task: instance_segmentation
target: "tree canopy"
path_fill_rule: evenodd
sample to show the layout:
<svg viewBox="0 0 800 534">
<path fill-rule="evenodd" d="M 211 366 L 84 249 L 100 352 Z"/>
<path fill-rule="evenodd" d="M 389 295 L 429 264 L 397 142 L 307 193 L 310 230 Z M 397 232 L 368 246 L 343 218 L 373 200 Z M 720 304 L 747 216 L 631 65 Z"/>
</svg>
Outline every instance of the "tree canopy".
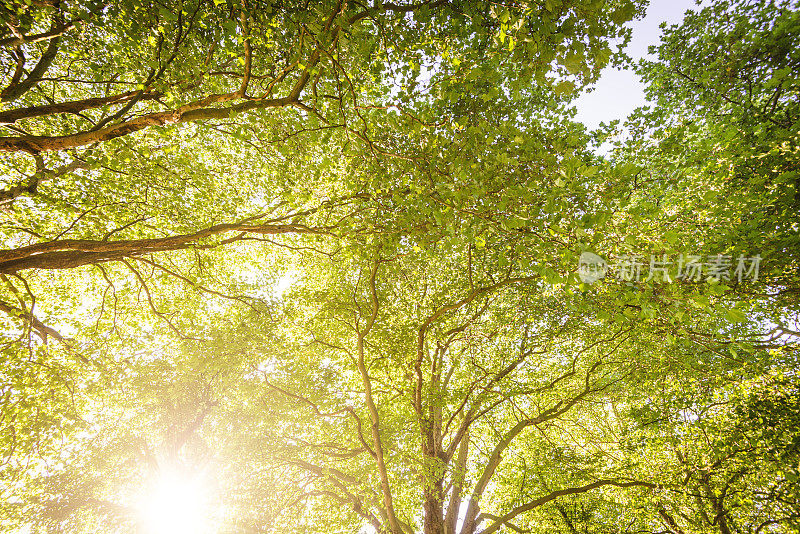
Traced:
<svg viewBox="0 0 800 534">
<path fill-rule="evenodd" d="M 574 100 L 609 65 L 626 66 L 630 24 L 647 9 L 642 0 L 476 2 L 468 0 L 401 2 L 214 0 L 114 1 L 16 0 L 0 5 L 0 201 L 2 209 L 0 264 L 0 528 L 9 532 L 265 533 L 330 532 L 413 534 L 576 533 L 788 533 L 800 530 L 800 329 L 799 18 L 796 0 L 721 0 L 687 13 L 682 23 L 665 29 L 652 58 L 637 64 L 652 105 L 629 116 L 624 139 L 608 124 L 592 132 L 575 120 Z"/>
</svg>

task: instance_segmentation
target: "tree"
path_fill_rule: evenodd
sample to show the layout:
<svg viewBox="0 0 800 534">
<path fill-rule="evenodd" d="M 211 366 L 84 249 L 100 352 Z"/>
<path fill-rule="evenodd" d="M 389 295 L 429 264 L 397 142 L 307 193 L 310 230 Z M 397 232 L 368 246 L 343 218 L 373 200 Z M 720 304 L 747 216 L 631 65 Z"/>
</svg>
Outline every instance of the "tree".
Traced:
<svg viewBox="0 0 800 534">
<path fill-rule="evenodd" d="M 652 131 L 654 142 L 630 146 L 652 180 L 650 198 L 681 212 L 672 216 L 689 228 L 687 238 L 719 251 L 735 248 L 759 252 L 774 269 L 764 273 L 765 285 L 782 294 L 781 303 L 791 307 L 796 299 L 797 231 L 798 190 L 796 153 L 798 122 L 796 73 L 797 69 L 798 7 L 795 2 L 753 2 L 723 1 L 689 14 L 681 25 L 666 29 L 658 50 L 659 60 L 640 64 L 639 71 L 648 83 L 648 94 L 657 106 L 649 113 L 633 120 L 634 128 Z"/>
<path fill-rule="evenodd" d="M 560 134 L 546 132 L 541 113 L 553 118 L 573 87 L 592 79 L 611 54 L 606 39 L 628 34 L 620 25 L 634 14 L 634 3 L 515 5 L 497 8 L 471 3 L 429 2 L 368 8 L 354 3 L 315 3 L 303 5 L 210 3 L 81 5 L 47 2 L 4 6 L 3 44 L 12 60 L 3 74 L 3 100 L 13 106 L 1 112 L 8 134 L 1 142 L 8 187 L 2 196 L 9 208 L 4 263 L 9 331 L 20 335 L 5 347 L 6 480 L 10 483 L 7 516 L 13 525 L 32 517 L 69 527 L 73 513 L 90 504 L 115 515 L 122 509 L 91 494 L 84 500 L 46 499 L 46 488 L 62 488 L 74 470 L 50 471 L 42 479 L 28 466 L 63 453 L 62 439 L 90 447 L 79 435 L 94 427 L 81 416 L 130 378 L 135 391 L 146 395 L 140 376 L 161 377 L 164 365 L 142 362 L 139 348 L 148 338 L 155 356 L 177 340 L 200 342 L 208 303 L 236 303 L 255 313 L 269 311 L 269 303 L 251 281 L 237 280 L 237 270 L 268 257 L 253 241 L 292 250 L 333 246 L 316 238 L 324 235 L 336 243 L 366 235 L 421 233 L 430 228 L 447 229 L 446 187 L 427 194 L 428 183 L 459 173 L 467 189 L 456 199 L 473 207 L 481 204 L 467 195 L 485 184 L 469 184 L 458 162 L 445 160 L 439 144 L 462 135 L 475 146 L 502 124 L 497 141 L 521 137 L 534 156 L 548 149 L 537 142 Z M 464 92 L 477 93 L 485 105 L 466 110 L 458 105 Z M 467 142 L 460 147 L 460 161 L 476 167 Z M 514 109 L 523 101 L 538 102 L 536 113 Z M 480 120 L 486 106 L 499 110 L 491 123 Z M 86 491 L 103 479 L 77 477 Z M 527 128 L 503 124 L 515 116 L 527 120 Z M 52 403 L 29 402 L 49 389 Z M 514 170 L 510 160 L 500 159 L 497 169 Z M 499 190 L 488 192 L 501 203 L 506 196 Z M 94 50 L 109 49 L 112 53 L 99 59 Z M 482 240 L 480 227 L 467 239 Z M 37 58 L 33 70 L 26 69 L 30 57 Z"/>
<path fill-rule="evenodd" d="M 711 141 L 699 142 L 691 125 L 670 118 L 692 92 L 670 84 L 670 66 L 703 71 L 684 44 L 687 31 L 705 28 L 694 49 L 714 52 L 723 18 L 734 15 L 740 26 L 777 21 L 759 47 L 743 39 L 742 50 L 758 58 L 773 40 L 792 42 L 793 11 L 733 4 L 701 11 L 667 34 L 660 61 L 647 67 L 661 106 L 632 120 L 653 133 L 648 143 L 635 141 L 604 158 L 589 150 L 593 135 L 569 119 L 568 101 L 613 57 L 609 44 L 641 6 L 630 2 L 549 2 L 533 3 L 424 2 L 409 4 L 208 2 L 154 5 L 132 2 L 84 7 L 44 2 L 2 8 L 10 21 L 0 43 L 11 50 L 2 96 L 15 107 L 0 111 L 10 133 L 0 143 L 8 158 L 6 249 L 0 255 L 7 337 L 2 372 L 2 526 L 42 532 L 129 531 L 296 532 L 487 533 L 502 532 L 788 532 L 797 522 L 796 470 L 796 381 L 786 376 L 796 361 L 796 259 L 775 254 L 791 246 L 789 199 L 725 177 L 698 158 L 727 135 L 705 113 L 729 105 L 705 93 L 692 117 Z M 610 277 L 592 286 L 575 273 L 582 252 L 594 251 L 608 257 L 645 252 L 674 255 L 692 246 L 704 254 L 740 252 L 732 234 L 712 232 L 754 207 L 764 207 L 759 224 L 773 226 L 760 279 Z M 195 488 L 200 511 L 170 510 L 179 523 L 157 524 L 149 510 L 163 494 L 165 479 Z M 749 123 L 758 142 L 731 144 L 722 155 L 737 164 L 774 147 L 783 129 L 762 136 L 759 122 Z M 745 191 L 742 202 L 713 209 L 680 196 L 710 185 L 715 197 Z M 793 117 L 789 74 L 782 76 L 775 121 Z M 89 52 L 97 42 L 115 51 L 100 61 Z M 679 148 L 673 140 L 683 135 L 699 144 Z M 279 278 L 295 281 L 280 293 L 272 290 Z M 775 55 L 778 71 L 794 61 Z"/>
<path fill-rule="evenodd" d="M 463 127 L 469 116 L 449 108 L 464 92 L 473 93 L 476 79 L 495 84 L 481 96 L 484 101 L 507 100 L 498 86 L 524 95 L 531 80 L 544 90 L 555 84 L 552 72 L 571 79 L 569 87 L 592 79 L 612 54 L 606 40 L 629 33 L 619 25 L 634 14 L 635 4 L 520 3 L 497 9 L 473 3 L 429 2 L 404 5 L 387 3 L 368 8 L 357 3 L 319 2 L 302 4 L 203 2 L 85 4 L 66 2 L 13 3 L 3 8 L 2 44 L 11 59 L 2 75 L 2 101 L 13 107 L 0 112 L 7 133 L 0 142 L 8 157 L 2 163 L 7 182 L 2 198 L 13 214 L 4 230 L 9 249 L 3 252 L 3 273 L 22 277 L 27 269 L 60 269 L 189 248 L 196 250 L 224 243 L 298 231 L 336 233 L 330 221 L 343 222 L 355 202 L 379 202 L 386 193 L 403 194 L 409 183 L 380 183 L 380 177 L 360 175 L 354 168 L 376 157 L 393 157 L 410 163 L 391 170 L 415 177 L 426 169 L 415 168 L 422 159 L 437 155 L 435 145 L 422 150 L 404 132 L 424 137 L 429 130 L 445 136 Z M 372 171 L 386 177 L 388 169 L 367 163 Z M 550 110 L 563 100 L 551 97 Z M 99 59 L 97 49 L 111 52 Z M 29 71 L 30 58 L 39 58 Z"/>
<path fill-rule="evenodd" d="M 621 166 L 628 165 L 634 177 L 628 210 L 631 221 L 646 215 L 649 225 L 638 233 L 644 238 L 661 227 L 667 251 L 677 242 L 707 256 L 757 252 L 763 260 L 758 283 L 745 287 L 734 277 L 717 287 L 709 303 L 726 308 L 736 325 L 705 339 L 724 343 L 721 351 L 698 338 L 696 328 L 670 339 L 673 349 L 691 355 L 690 374 L 669 382 L 663 392 L 633 405 L 637 430 L 630 435 L 636 455 L 648 455 L 660 473 L 671 473 L 674 491 L 643 507 L 642 522 L 670 532 L 789 532 L 796 528 L 797 507 L 790 456 L 796 455 L 793 399 L 797 385 L 791 372 L 797 358 L 797 157 L 797 92 L 796 73 L 797 5 L 793 2 L 720 2 L 687 14 L 682 24 L 665 28 L 656 61 L 643 61 L 639 67 L 655 107 L 635 113 L 628 125 L 643 137 L 629 141 L 616 155 Z M 716 367 L 714 361 L 728 360 L 732 368 Z"/>
</svg>

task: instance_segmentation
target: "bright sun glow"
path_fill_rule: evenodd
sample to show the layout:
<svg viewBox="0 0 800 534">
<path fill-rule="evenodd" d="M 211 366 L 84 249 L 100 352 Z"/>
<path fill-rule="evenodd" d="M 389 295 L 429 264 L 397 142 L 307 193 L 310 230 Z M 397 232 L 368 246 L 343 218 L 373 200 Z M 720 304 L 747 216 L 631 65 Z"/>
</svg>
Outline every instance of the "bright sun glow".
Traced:
<svg viewBox="0 0 800 534">
<path fill-rule="evenodd" d="M 143 496 L 140 508 L 145 534 L 197 534 L 208 532 L 208 495 L 204 482 L 201 478 L 188 476 L 180 473 L 164 473 L 147 494 Z"/>
</svg>

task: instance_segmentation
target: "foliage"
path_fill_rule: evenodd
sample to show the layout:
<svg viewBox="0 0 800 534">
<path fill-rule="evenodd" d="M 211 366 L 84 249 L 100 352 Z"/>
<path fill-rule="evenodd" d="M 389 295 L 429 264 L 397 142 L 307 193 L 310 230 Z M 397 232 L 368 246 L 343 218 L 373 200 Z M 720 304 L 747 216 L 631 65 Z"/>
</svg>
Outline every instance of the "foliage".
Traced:
<svg viewBox="0 0 800 534">
<path fill-rule="evenodd" d="M 656 107 L 637 111 L 628 122 L 636 136 L 603 157 L 589 149 L 600 135 L 572 122 L 568 103 L 610 63 L 622 61 L 628 21 L 642 13 L 642 3 L 627 0 L 516 2 L 432 1 L 397 3 L 169 0 L 162 2 L 71 3 L 42 0 L 1 6 L 0 124 L 4 249 L 0 253 L 3 359 L 0 368 L 0 527 L 33 532 L 150 532 L 159 528 L 146 513 L 148 500 L 170 476 L 203 489 L 201 511 L 176 528 L 200 519 L 206 532 L 549 532 L 790 532 L 798 527 L 798 357 L 797 6 L 791 3 L 718 1 L 665 31 L 657 59 L 638 66 Z M 587 285 L 575 271 L 586 250 L 603 255 L 762 254 L 759 278 L 606 280 Z"/>
</svg>

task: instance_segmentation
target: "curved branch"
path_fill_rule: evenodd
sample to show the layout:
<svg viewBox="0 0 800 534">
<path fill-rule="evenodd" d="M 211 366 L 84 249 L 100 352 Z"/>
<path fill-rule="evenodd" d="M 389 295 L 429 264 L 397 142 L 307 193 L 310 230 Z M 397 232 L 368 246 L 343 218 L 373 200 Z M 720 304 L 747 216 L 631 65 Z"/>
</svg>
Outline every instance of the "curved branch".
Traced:
<svg viewBox="0 0 800 534">
<path fill-rule="evenodd" d="M 0 39 L 0 47 L 13 47 L 21 45 L 34 43 L 59 37 L 72 28 L 80 19 L 76 19 L 62 25 L 56 26 L 45 32 L 27 36 L 24 35 Z"/>
<path fill-rule="evenodd" d="M 49 68 L 56 55 L 60 41 L 60 36 L 56 36 L 50 42 L 47 48 L 32 71 L 28 75 L 24 81 L 18 82 L 13 82 L 0 93 L 0 102 L 5 102 L 12 101 L 20 97 L 33 87 L 41 78 Z"/>
<path fill-rule="evenodd" d="M 606 480 L 602 479 L 582 486 L 558 490 L 540 498 L 517 507 L 506 514 L 498 518 L 485 530 L 480 534 L 492 534 L 517 516 L 563 496 L 587 492 L 605 486 L 612 486 L 621 488 L 638 487 L 656 488 L 656 484 L 640 481 L 628 481 Z M 488 515 L 479 517 L 478 522 Z"/>
<path fill-rule="evenodd" d="M 49 336 L 59 341 L 64 341 L 63 336 L 55 329 L 46 325 L 32 313 L 26 310 L 17 307 L 0 300 L 0 311 L 14 317 L 17 317 L 28 323 L 45 344 Z"/>
</svg>

